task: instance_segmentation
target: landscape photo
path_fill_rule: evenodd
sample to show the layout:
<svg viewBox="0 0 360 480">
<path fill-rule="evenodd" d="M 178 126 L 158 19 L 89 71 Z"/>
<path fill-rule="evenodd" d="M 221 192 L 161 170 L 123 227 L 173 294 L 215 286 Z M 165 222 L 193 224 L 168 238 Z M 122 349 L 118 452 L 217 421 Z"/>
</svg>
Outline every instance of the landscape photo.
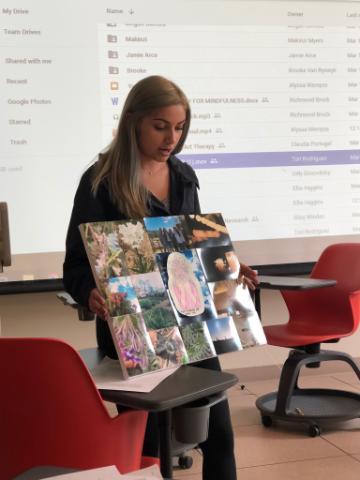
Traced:
<svg viewBox="0 0 360 480">
<path fill-rule="evenodd" d="M 174 314 L 173 309 L 163 283 L 162 278 L 159 272 L 155 271 L 150 273 L 134 275 L 131 278 L 142 312 L 147 329 L 157 329 L 169 327 L 177 325 L 176 318 Z"/>
<path fill-rule="evenodd" d="M 144 223 L 148 233 L 153 249 L 155 253 L 170 252 L 181 250 L 187 248 L 184 232 L 184 220 L 183 216 L 171 216 L 169 217 L 152 217 L 144 218 Z"/>
<path fill-rule="evenodd" d="M 242 345 L 235 325 L 232 317 L 222 317 L 206 321 L 210 334 L 211 338 L 213 342 L 215 350 L 218 355 L 221 354 L 242 350 Z"/>
</svg>

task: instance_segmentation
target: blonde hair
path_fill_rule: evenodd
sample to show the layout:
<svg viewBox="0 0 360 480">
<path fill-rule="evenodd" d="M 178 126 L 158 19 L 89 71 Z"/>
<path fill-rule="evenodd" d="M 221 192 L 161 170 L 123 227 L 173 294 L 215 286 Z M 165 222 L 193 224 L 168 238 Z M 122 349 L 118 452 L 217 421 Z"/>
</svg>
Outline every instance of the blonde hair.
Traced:
<svg viewBox="0 0 360 480">
<path fill-rule="evenodd" d="M 116 135 L 106 151 L 100 155 L 92 185 L 93 194 L 96 194 L 101 183 L 106 179 L 111 199 L 121 212 L 129 218 L 141 218 L 149 214 L 147 205 L 148 197 L 148 192 L 140 182 L 140 162 L 138 146 L 137 129 L 141 120 L 153 110 L 179 104 L 184 106 L 186 118 L 181 137 L 173 153 L 178 153 L 182 148 L 185 142 L 189 128 L 191 115 L 189 103 L 185 95 L 179 87 L 171 81 L 161 76 L 150 76 L 141 80 L 133 86 L 125 100 Z"/>
</svg>

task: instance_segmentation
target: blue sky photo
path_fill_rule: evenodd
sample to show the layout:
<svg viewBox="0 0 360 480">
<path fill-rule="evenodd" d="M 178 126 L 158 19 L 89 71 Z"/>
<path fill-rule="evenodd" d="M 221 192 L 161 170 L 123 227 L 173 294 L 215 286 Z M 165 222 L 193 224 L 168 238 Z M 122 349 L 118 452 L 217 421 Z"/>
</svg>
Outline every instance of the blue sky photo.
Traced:
<svg viewBox="0 0 360 480">
<path fill-rule="evenodd" d="M 144 223 L 148 231 L 156 231 L 160 229 L 161 228 L 172 228 L 179 224 L 179 218 L 176 216 L 172 216 L 168 217 L 150 217 L 144 218 Z"/>
</svg>

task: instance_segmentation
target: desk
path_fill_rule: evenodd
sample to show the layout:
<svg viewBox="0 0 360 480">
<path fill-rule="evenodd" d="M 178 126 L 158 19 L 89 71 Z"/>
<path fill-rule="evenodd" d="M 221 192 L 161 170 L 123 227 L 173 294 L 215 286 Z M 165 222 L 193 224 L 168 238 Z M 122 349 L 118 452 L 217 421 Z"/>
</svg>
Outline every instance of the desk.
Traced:
<svg viewBox="0 0 360 480">
<path fill-rule="evenodd" d="M 51 466 L 43 466 L 39 467 L 35 467 L 15 477 L 13 480 L 39 480 L 50 477 L 68 474 L 77 472 L 80 470 L 76 469 L 59 467 Z"/>
<path fill-rule="evenodd" d="M 127 407 L 159 413 L 159 433 L 161 474 L 166 478 L 172 479 L 171 423 L 171 410 L 198 399 L 222 392 L 239 382 L 235 375 L 226 372 L 216 371 L 187 365 L 180 367 L 177 371 L 167 378 L 151 392 L 147 393 L 107 390 L 100 390 L 100 394 L 104 400 L 122 405 Z M 80 351 L 81 356 L 90 370 L 96 366 L 104 357 L 99 349 L 93 348 Z"/>
<path fill-rule="evenodd" d="M 336 285 L 336 280 L 328 279 L 320 279 L 297 277 L 277 276 L 273 276 L 259 275 L 259 288 L 268 289 L 298 290 L 310 289 L 327 287 Z"/>
<path fill-rule="evenodd" d="M 282 290 L 300 290 L 320 288 L 328 287 L 336 285 L 336 280 L 328 279 L 319 279 L 298 277 L 276 276 L 258 275 L 259 283 L 258 287 L 255 291 L 254 300 L 255 306 L 260 318 L 261 316 L 260 291 L 261 289 Z"/>
</svg>

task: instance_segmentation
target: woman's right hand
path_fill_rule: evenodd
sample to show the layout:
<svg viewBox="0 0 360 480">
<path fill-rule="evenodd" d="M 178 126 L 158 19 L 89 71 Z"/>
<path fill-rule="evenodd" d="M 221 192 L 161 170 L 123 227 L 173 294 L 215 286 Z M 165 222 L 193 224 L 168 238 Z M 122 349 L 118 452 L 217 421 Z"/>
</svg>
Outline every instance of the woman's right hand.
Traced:
<svg viewBox="0 0 360 480">
<path fill-rule="evenodd" d="M 244 264 L 240 263 L 240 271 L 239 276 L 237 280 L 237 283 L 245 285 L 251 290 L 254 291 L 259 283 L 258 275 L 258 271 L 254 270 L 250 267 Z"/>
<path fill-rule="evenodd" d="M 109 316 L 109 315 L 104 298 L 102 296 L 97 288 L 95 288 L 91 290 L 88 303 L 89 305 L 89 310 L 101 318 L 105 320 L 107 320 Z"/>
</svg>

